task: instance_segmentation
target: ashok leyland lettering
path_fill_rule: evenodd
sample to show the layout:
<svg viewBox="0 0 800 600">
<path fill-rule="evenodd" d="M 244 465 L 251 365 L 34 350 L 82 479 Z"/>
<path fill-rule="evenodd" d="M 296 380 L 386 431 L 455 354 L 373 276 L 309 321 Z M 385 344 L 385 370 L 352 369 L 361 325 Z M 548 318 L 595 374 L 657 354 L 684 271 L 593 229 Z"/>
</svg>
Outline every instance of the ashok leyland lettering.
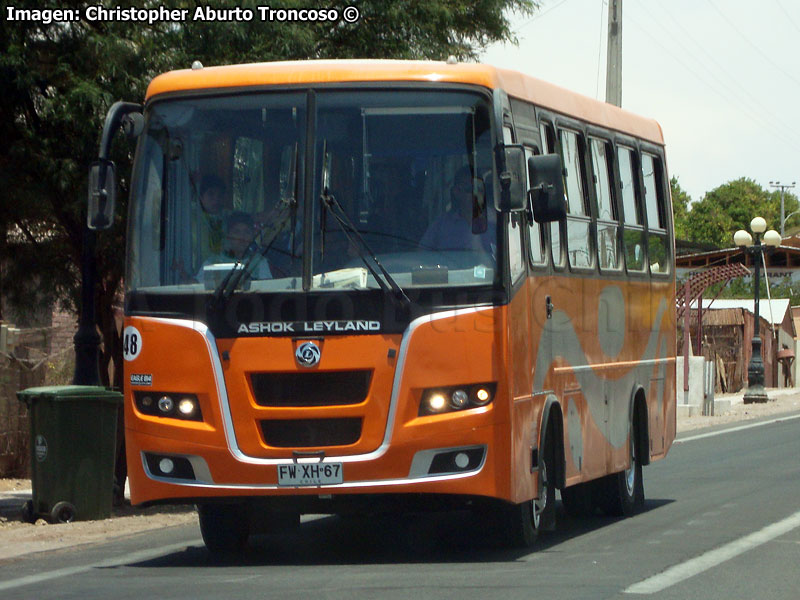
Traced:
<svg viewBox="0 0 800 600">
<path fill-rule="evenodd" d="M 510 544 L 531 545 L 539 531 L 554 526 L 556 488 L 570 513 L 630 514 L 644 502 L 642 466 L 665 456 L 675 435 L 675 337 L 673 235 L 662 134 L 657 123 L 522 75 L 483 65 L 390 61 L 313 61 L 202 68 L 166 73 L 151 82 L 144 105 L 117 103 L 108 113 L 99 159 L 90 176 L 89 226 L 102 229 L 113 221 L 115 178 L 107 150 L 119 126 L 138 140 L 129 203 L 124 345 L 126 440 L 132 503 L 196 503 L 204 541 L 213 552 L 242 548 L 250 533 L 269 532 L 276 524 L 297 523 L 303 513 L 343 513 L 468 507 L 480 512 Z"/>
</svg>

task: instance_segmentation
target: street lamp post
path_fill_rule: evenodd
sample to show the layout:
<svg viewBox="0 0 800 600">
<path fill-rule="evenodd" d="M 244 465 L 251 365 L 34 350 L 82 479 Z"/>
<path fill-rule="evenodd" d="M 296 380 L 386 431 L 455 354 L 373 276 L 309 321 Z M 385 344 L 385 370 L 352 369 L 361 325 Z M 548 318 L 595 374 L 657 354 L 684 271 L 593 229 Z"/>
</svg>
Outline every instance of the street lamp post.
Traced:
<svg viewBox="0 0 800 600">
<path fill-rule="evenodd" d="M 779 181 L 770 181 L 769 184 L 772 187 L 779 188 L 780 190 L 781 223 L 780 234 L 782 239 L 785 235 L 784 225 L 787 218 L 784 217 L 784 193 L 786 189 L 791 189 L 795 187 L 796 182 L 793 181 L 791 184 L 783 184 Z"/>
<path fill-rule="evenodd" d="M 782 238 L 784 235 L 784 227 L 786 222 L 793 216 L 797 214 L 800 214 L 800 210 L 797 210 L 793 211 L 787 215 L 782 220 L 782 228 L 781 226 Z"/>
<path fill-rule="evenodd" d="M 769 400 L 764 387 L 764 367 L 761 350 L 761 340 L 759 336 L 759 307 L 760 293 L 759 289 L 760 271 L 764 245 L 772 247 L 778 247 L 782 241 L 779 233 L 773 230 L 766 231 L 766 221 L 761 217 L 756 217 L 749 223 L 755 239 L 746 230 L 739 230 L 734 235 L 734 241 L 736 245 L 742 247 L 744 251 L 752 255 L 754 264 L 754 334 L 752 340 L 752 350 L 751 359 L 748 366 L 748 387 L 744 396 L 744 403 L 763 403 Z M 760 238 L 763 233 L 763 244 Z"/>
</svg>

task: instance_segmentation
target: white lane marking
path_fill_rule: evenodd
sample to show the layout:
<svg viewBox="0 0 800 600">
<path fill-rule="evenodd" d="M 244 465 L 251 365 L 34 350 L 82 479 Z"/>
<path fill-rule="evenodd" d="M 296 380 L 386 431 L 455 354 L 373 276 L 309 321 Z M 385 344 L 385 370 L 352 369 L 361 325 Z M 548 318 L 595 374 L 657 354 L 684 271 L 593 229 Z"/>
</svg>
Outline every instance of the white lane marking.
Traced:
<svg viewBox="0 0 800 600">
<path fill-rule="evenodd" d="M 743 425 L 718 431 L 701 434 L 675 440 L 673 444 L 678 444 L 734 432 L 763 426 L 798 419 L 800 419 L 800 414 L 798 414 L 776 418 L 768 421 L 765 421 Z"/>
<path fill-rule="evenodd" d="M 636 594 L 651 594 L 659 592 L 742 554 L 768 542 L 800 526 L 800 510 L 789 517 L 765 527 L 758 531 L 672 567 L 661 573 L 637 583 L 625 589 L 623 593 Z"/>
<path fill-rule="evenodd" d="M 198 539 L 127 554 L 120 557 L 108 559 L 91 564 L 64 568 L 0 582 L 0 591 L 39 583 L 53 579 L 75 575 L 99 568 L 117 567 L 138 562 L 149 560 L 195 545 L 202 545 L 202 541 Z"/>
</svg>

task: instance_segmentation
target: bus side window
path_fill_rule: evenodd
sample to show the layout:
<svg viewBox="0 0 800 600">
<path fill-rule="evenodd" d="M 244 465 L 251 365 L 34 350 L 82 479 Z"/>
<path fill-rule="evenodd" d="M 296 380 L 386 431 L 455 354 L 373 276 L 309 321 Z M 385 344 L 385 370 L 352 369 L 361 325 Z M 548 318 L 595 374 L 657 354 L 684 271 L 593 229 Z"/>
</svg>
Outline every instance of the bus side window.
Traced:
<svg viewBox="0 0 800 600">
<path fill-rule="evenodd" d="M 547 257 L 544 245 L 544 238 L 541 224 L 530 218 L 528 226 L 530 245 L 530 259 L 533 265 L 541 266 L 546 264 Z M 527 146 L 524 147 L 525 151 L 526 165 L 528 159 L 538 153 L 538 149 Z M 529 172 L 526 168 L 526 189 L 530 189 L 531 183 L 528 178 Z M 530 213 L 532 216 L 532 210 L 529 197 L 528 204 Z"/>
<path fill-rule="evenodd" d="M 508 251 L 511 279 L 512 283 L 517 281 L 525 272 L 525 266 L 523 236 L 523 218 L 524 212 L 511 212 L 508 217 Z M 504 142 L 509 144 L 514 143 L 513 137 L 513 133 L 510 127 L 504 125 L 503 132 Z"/>
<path fill-rule="evenodd" d="M 567 229 L 567 241 L 569 262 L 571 267 L 584 269 L 593 268 L 594 262 L 591 250 L 591 219 L 587 207 L 587 193 L 584 172 L 584 141 L 582 135 L 572 130 L 560 129 L 559 134 L 561 143 L 562 159 L 566 172 L 566 182 L 568 206 Z"/>
<path fill-rule="evenodd" d="M 597 208 L 597 229 L 598 259 L 601 270 L 616 270 L 620 267 L 618 241 L 619 216 L 613 192 L 611 171 L 613 160 L 610 143 L 596 138 L 590 138 L 592 168 Z"/>
<path fill-rule="evenodd" d="M 643 152 L 642 157 L 642 170 L 648 231 L 648 253 L 651 273 L 667 273 L 669 269 L 668 260 L 668 247 L 669 249 L 666 216 L 666 206 L 664 188 L 664 178 L 660 158 Z"/>
<path fill-rule="evenodd" d="M 623 146 L 618 146 L 617 151 L 621 190 L 624 226 L 623 233 L 623 245 L 626 267 L 629 272 L 641 272 L 645 271 L 644 231 L 640 197 L 637 174 L 638 168 L 636 152 L 631 148 Z"/>
<path fill-rule="evenodd" d="M 564 255 L 563 251 L 564 247 L 561 231 L 561 223 L 553 221 L 550 225 L 550 237 L 552 258 L 554 267 L 561 268 L 564 266 Z M 555 132 L 553 126 L 549 123 L 541 122 L 540 126 L 541 140 L 546 153 L 550 154 L 556 152 L 556 145 Z"/>
</svg>

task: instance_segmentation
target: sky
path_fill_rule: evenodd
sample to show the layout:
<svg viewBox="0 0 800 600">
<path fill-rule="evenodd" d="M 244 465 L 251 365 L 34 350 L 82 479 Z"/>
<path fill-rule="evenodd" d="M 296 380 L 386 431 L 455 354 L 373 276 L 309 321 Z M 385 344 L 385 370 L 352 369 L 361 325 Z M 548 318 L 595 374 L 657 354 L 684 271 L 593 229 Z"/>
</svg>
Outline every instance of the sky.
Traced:
<svg viewBox="0 0 800 600">
<path fill-rule="evenodd" d="M 622 28 L 622 108 L 657 120 L 663 128 L 666 145 L 668 169 L 694 201 L 702 199 L 705 193 L 731 180 L 746 176 L 770 190 L 770 182 L 799 183 L 793 192 L 800 193 L 800 0 L 624 0 Z M 481 56 L 481 62 L 516 70 L 604 101 L 608 0 L 540 0 L 541 7 L 532 18 L 511 14 L 511 24 L 520 45 L 493 44 Z"/>
</svg>

